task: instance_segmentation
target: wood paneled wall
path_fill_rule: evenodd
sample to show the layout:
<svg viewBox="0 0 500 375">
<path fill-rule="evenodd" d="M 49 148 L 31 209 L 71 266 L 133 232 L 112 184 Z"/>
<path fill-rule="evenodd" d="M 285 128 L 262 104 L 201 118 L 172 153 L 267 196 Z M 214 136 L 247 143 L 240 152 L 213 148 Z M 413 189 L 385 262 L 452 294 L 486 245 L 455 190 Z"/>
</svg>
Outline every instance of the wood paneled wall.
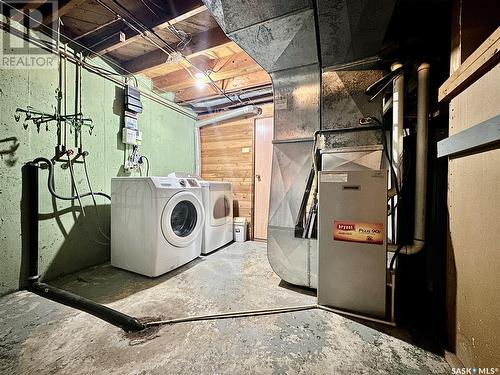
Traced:
<svg viewBox="0 0 500 375">
<path fill-rule="evenodd" d="M 249 222 L 249 229 L 248 238 L 253 239 L 254 177 L 254 118 L 238 119 L 221 123 L 217 123 L 201 128 L 200 133 L 201 159 L 201 177 L 207 180 L 233 182 L 233 212 L 234 216 L 246 217 Z M 273 117 L 272 103 L 261 106 L 263 113 L 258 117 Z"/>
</svg>

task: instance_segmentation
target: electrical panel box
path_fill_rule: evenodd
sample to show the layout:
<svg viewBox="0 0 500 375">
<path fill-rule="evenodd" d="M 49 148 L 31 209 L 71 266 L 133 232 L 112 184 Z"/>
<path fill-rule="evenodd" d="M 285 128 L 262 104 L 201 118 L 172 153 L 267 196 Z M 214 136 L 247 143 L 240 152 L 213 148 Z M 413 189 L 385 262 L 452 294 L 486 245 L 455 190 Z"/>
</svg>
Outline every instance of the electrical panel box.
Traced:
<svg viewBox="0 0 500 375">
<path fill-rule="evenodd" d="M 387 220 L 387 192 L 388 174 L 386 170 L 366 170 L 351 171 L 322 171 L 319 176 L 319 217 L 318 292 L 318 304 L 365 315 L 386 318 L 386 284 L 387 246 L 386 242 Z"/>
<path fill-rule="evenodd" d="M 126 85 L 125 88 L 124 92 L 125 106 L 126 110 L 131 112 L 138 113 L 142 113 L 143 109 L 142 104 L 140 98 L 140 91 L 136 88 L 130 85 Z"/>
<path fill-rule="evenodd" d="M 138 123 L 137 114 L 133 112 L 125 111 L 124 116 L 124 127 L 131 129 L 137 130 L 138 128 Z"/>
<path fill-rule="evenodd" d="M 122 131 L 122 141 L 124 144 L 135 145 L 140 145 L 140 144 L 142 140 L 142 132 L 133 129 L 123 128 Z"/>
</svg>

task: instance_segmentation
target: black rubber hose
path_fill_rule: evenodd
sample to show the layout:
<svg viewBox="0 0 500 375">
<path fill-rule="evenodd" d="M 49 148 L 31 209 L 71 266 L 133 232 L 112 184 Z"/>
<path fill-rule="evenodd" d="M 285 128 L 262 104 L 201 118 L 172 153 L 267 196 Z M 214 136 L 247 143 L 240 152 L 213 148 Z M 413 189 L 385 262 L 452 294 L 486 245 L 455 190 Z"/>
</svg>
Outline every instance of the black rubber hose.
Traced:
<svg viewBox="0 0 500 375">
<path fill-rule="evenodd" d="M 40 296 L 76 309 L 86 312 L 122 329 L 127 332 L 134 332 L 142 330 L 146 327 L 136 318 L 135 318 L 103 305 L 97 303 L 85 298 L 41 282 L 32 282 L 28 289 L 32 292 Z"/>
<path fill-rule="evenodd" d="M 66 197 L 56 194 L 53 184 L 54 180 L 54 167 L 52 163 L 49 159 L 42 157 L 38 157 L 31 162 L 36 163 L 42 162 L 46 163 L 49 171 L 48 176 L 48 180 L 47 184 L 49 192 L 56 198 L 63 200 L 77 200 L 78 196 L 74 196 Z M 101 192 L 95 192 L 94 195 L 102 196 L 110 200 L 112 199 L 108 194 Z M 81 193 L 80 196 L 81 198 L 89 196 L 93 196 L 91 192 Z"/>
<path fill-rule="evenodd" d="M 38 205 L 39 201 L 38 182 L 38 168 L 37 163 L 41 161 L 47 162 L 51 164 L 49 160 L 44 158 L 37 158 L 23 167 L 23 188 L 26 187 L 26 195 L 22 198 L 26 200 L 29 218 L 28 238 L 29 254 L 29 265 L 28 290 L 47 299 L 81 310 L 99 318 L 128 332 L 133 332 L 142 330 L 146 327 L 138 319 L 92 301 L 85 298 L 38 281 L 39 277 L 38 273 L 39 241 L 38 219 L 39 211 Z"/>
<path fill-rule="evenodd" d="M 398 257 L 401 251 L 404 246 L 405 245 L 399 245 L 396 250 L 391 260 L 389 268 L 390 271 L 393 271 L 395 262 L 397 257 Z"/>
</svg>

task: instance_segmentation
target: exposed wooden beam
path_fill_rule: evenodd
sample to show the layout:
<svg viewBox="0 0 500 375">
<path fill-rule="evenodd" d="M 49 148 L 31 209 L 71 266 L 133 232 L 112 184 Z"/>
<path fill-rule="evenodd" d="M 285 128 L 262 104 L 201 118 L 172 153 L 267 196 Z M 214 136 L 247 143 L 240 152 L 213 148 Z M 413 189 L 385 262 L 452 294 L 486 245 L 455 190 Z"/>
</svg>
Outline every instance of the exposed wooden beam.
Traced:
<svg viewBox="0 0 500 375">
<path fill-rule="evenodd" d="M 31 1 L 22 6 L 22 7 L 14 16 L 13 14 L 12 20 L 19 22 L 24 16 L 25 14 L 29 14 L 32 10 L 36 10 L 38 8 L 42 5 L 46 3 L 47 0 L 38 0 L 36 1 Z"/>
<path fill-rule="evenodd" d="M 66 1 L 62 1 L 57 8 L 53 10 L 53 12 L 48 15 L 44 17 L 43 22 L 44 24 L 49 25 L 55 22 L 59 18 L 70 12 L 72 10 L 76 8 L 87 0 L 68 0 Z M 58 3 L 53 3 L 56 4 Z"/>
<path fill-rule="evenodd" d="M 263 70 L 256 72 L 242 75 L 215 83 L 220 87 L 224 89 L 227 93 L 238 91 L 249 88 L 265 85 L 271 83 L 271 79 L 268 73 Z M 216 95 L 220 95 L 210 85 L 204 85 L 201 87 L 196 86 L 178 91 L 175 95 L 175 102 L 181 102 L 190 101 L 196 99 L 205 98 Z"/>
<path fill-rule="evenodd" d="M 230 56 L 242 51 L 240 47 L 232 41 L 230 41 L 221 45 L 186 56 L 189 60 L 197 64 L 200 63 L 204 64 L 210 59 L 219 59 Z M 151 79 L 160 76 L 179 70 L 182 67 L 178 64 L 164 64 L 148 70 L 144 72 L 144 75 Z"/>
<path fill-rule="evenodd" d="M 217 27 L 194 35 L 188 46 L 181 52 L 186 56 L 200 52 L 228 42 L 230 40 L 219 27 Z M 158 66 L 165 63 L 167 59 L 167 55 L 160 49 L 150 52 L 142 56 L 129 61 L 124 64 L 124 68 L 131 73 L 140 73 Z"/>
<path fill-rule="evenodd" d="M 117 49 L 121 48 L 134 42 L 140 41 L 143 37 L 132 31 L 132 35 L 128 36 L 125 40 L 121 41 L 118 35 L 116 35 L 95 49 L 98 54 L 106 54 Z M 156 32 L 157 32 L 166 28 L 170 25 L 174 25 L 180 22 L 190 18 L 202 12 L 207 11 L 208 13 L 207 7 L 203 5 L 188 11 L 176 17 L 167 20 L 163 20 L 158 24 L 151 28 Z"/>
<path fill-rule="evenodd" d="M 214 81 L 220 81 L 238 76 L 256 72 L 263 69 L 244 52 L 240 52 L 228 57 L 217 59 L 210 59 L 204 64 L 195 64 L 200 69 L 204 71 L 211 71 L 210 78 Z M 163 91 L 175 92 L 195 85 L 200 82 L 192 77 L 196 72 L 193 68 L 188 68 L 191 72 L 191 75 L 186 69 L 179 70 L 159 77 L 153 78 L 153 85 Z M 200 80 L 205 83 L 209 82 L 208 78 Z"/>
<path fill-rule="evenodd" d="M 449 101 L 461 92 L 472 83 L 497 64 L 500 60 L 500 26 L 460 65 L 460 67 L 440 86 L 438 94 L 438 101 Z"/>
</svg>

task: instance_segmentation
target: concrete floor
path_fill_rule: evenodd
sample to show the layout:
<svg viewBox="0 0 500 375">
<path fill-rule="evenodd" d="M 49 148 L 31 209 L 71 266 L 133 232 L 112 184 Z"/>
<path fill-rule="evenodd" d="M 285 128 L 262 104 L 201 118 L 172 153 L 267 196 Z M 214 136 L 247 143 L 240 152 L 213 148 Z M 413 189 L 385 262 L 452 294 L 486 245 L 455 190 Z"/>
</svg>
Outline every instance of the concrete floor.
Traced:
<svg viewBox="0 0 500 375">
<path fill-rule="evenodd" d="M 362 324 L 332 313 L 316 310 L 255 317 L 184 323 L 163 327 L 144 336 L 125 334 L 115 327 L 91 316 L 47 300 L 25 291 L 21 291 L 0 298 L 0 374 L 7 374 L 276 374 L 332 374 L 343 373 L 366 374 L 450 374 L 451 370 L 441 357 Z M 265 243 L 247 242 L 233 244 L 213 254 L 194 261 L 182 268 L 159 278 L 151 279 L 102 265 L 56 280 L 53 284 L 137 317 L 174 318 L 208 313 L 307 304 L 313 304 L 317 301 L 313 294 L 280 286 L 280 280 L 272 271 L 267 260 Z"/>
</svg>

